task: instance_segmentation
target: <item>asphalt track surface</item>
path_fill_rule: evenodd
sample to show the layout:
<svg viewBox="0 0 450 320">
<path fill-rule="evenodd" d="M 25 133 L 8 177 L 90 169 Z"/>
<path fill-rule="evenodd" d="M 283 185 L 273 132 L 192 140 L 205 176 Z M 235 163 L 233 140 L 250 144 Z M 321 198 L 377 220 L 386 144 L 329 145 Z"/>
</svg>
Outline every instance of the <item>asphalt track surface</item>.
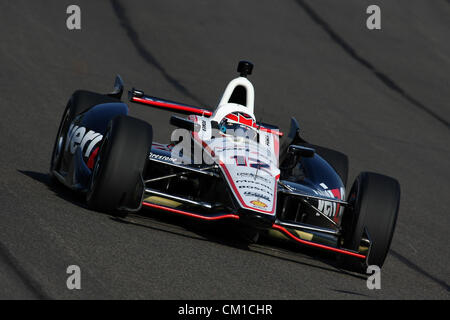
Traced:
<svg viewBox="0 0 450 320">
<path fill-rule="evenodd" d="M 382 30 L 370 31 L 365 27 L 366 8 L 373 1 L 357 0 L 335 1 L 331 0 L 237 1 L 76 1 L 82 11 L 82 31 L 69 31 L 66 27 L 66 8 L 72 1 L 0 1 L 0 111 L 0 298 L 113 299 L 449 299 L 449 245 L 450 117 L 450 2 L 443 0 L 427 1 L 421 0 L 376 1 L 382 10 Z M 339 270 L 328 257 L 314 251 L 285 250 L 279 245 L 245 247 L 234 241 L 224 228 L 201 226 L 176 218 L 167 218 L 150 211 L 124 222 L 85 208 L 81 198 L 47 184 L 51 149 L 65 103 L 75 89 L 82 88 L 102 92 L 110 91 L 116 72 L 122 76 L 128 89 L 134 86 L 150 94 L 197 105 L 213 106 L 217 102 L 227 82 L 236 76 L 236 62 L 242 59 L 254 61 L 255 69 L 250 78 L 256 89 L 256 113 L 262 121 L 277 124 L 287 131 L 290 115 L 299 119 L 306 140 L 343 151 L 350 157 L 350 182 L 363 170 L 379 172 L 398 178 L 402 188 L 401 207 L 392 246 L 382 273 L 382 290 L 367 290 L 365 278 Z M 131 114 L 149 121 L 154 127 L 156 141 L 166 142 L 172 129 L 168 122 L 171 113 L 132 104 Z M 79 264 L 82 272 L 82 290 L 66 289 L 66 267 Z"/>
</svg>

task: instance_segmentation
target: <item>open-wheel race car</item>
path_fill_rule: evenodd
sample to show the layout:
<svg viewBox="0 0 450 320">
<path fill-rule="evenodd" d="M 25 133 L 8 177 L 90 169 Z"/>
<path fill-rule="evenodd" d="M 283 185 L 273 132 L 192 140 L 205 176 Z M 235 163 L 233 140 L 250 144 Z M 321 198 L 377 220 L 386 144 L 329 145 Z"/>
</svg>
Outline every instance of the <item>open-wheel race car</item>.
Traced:
<svg viewBox="0 0 450 320">
<path fill-rule="evenodd" d="M 276 126 L 257 121 L 254 110 L 254 87 L 246 77 L 251 74 L 254 65 L 242 60 L 238 66 L 239 76 L 228 84 L 215 111 L 146 95 L 143 91 L 133 88 L 129 93 L 129 102 L 171 110 L 189 117 L 171 116 L 170 123 L 176 127 L 168 143 L 153 142 L 152 126 L 145 121 L 128 116 L 128 105 L 121 101 L 124 88 L 121 78 L 117 75 L 113 93 L 103 94 L 80 90 L 74 92 L 65 108 L 55 141 L 51 158 L 50 175 L 67 187 L 85 194 L 87 205 L 93 209 L 120 216 L 140 210 L 144 206 L 197 219 L 213 221 L 227 219 L 234 220 L 255 235 L 268 230 L 276 230 L 299 244 L 333 252 L 342 257 L 344 266 L 364 272 L 367 265 L 383 266 L 391 242 L 399 209 L 400 193 L 399 183 L 394 179 L 377 173 L 361 172 L 348 192 L 346 188 L 348 169 L 348 158 L 341 152 L 308 143 L 301 137 L 298 122 L 292 117 L 290 131 L 285 136 Z"/>
</svg>

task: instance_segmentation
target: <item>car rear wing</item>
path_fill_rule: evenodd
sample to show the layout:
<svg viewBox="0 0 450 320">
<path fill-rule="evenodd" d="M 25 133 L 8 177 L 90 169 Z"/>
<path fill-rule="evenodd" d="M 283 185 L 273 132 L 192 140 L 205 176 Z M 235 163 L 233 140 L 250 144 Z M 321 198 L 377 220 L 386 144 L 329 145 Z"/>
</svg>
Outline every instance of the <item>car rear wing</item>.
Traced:
<svg viewBox="0 0 450 320">
<path fill-rule="evenodd" d="M 189 115 L 195 114 L 204 116 L 209 117 L 214 113 L 210 110 L 203 108 L 169 100 L 147 95 L 141 90 L 133 88 L 129 92 L 129 101 L 132 102 L 146 105 L 162 109 L 169 110 L 179 113 Z M 279 131 L 277 127 L 268 124 L 262 123 L 255 123 L 254 127 L 262 131 L 271 133 L 279 136 L 283 136 L 283 133 Z"/>
<path fill-rule="evenodd" d="M 132 102 L 151 106 L 163 109 L 170 110 L 175 112 L 189 115 L 194 114 L 201 115 L 209 117 L 212 115 L 212 111 L 198 107 L 182 103 L 172 101 L 151 96 L 146 95 L 143 91 L 133 88 L 129 92 L 129 101 Z"/>
</svg>

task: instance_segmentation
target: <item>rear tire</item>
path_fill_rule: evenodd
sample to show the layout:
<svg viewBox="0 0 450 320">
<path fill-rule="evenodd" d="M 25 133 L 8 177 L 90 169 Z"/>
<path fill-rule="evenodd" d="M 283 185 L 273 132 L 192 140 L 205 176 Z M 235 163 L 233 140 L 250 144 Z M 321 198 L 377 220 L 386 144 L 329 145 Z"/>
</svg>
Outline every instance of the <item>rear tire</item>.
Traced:
<svg viewBox="0 0 450 320">
<path fill-rule="evenodd" d="M 376 265 L 381 268 L 385 260 L 389 250 L 395 228 L 399 208 L 400 196 L 400 186 L 397 180 L 383 175 L 369 172 L 362 172 L 355 181 L 348 196 L 348 201 L 354 210 L 345 212 L 342 223 L 344 231 L 344 246 L 351 250 L 358 251 L 362 239 L 366 232 L 371 244 L 367 260 L 367 265 Z M 350 259 L 345 261 L 346 267 L 365 273 L 365 265 Z"/>
<path fill-rule="evenodd" d="M 111 120 L 100 147 L 92 173 L 90 185 L 86 196 L 86 200 L 89 207 L 96 210 L 111 213 L 115 215 L 125 215 L 127 211 L 132 211 L 140 209 L 144 190 L 144 186 L 142 176 L 152 144 L 152 127 L 145 121 L 127 116 L 118 116 Z"/>
<path fill-rule="evenodd" d="M 308 144 L 307 146 L 315 149 L 316 153 L 328 162 L 334 169 L 340 177 L 345 188 L 347 185 L 348 175 L 349 161 L 347 156 L 343 153 L 330 149 L 321 146 Z"/>
</svg>

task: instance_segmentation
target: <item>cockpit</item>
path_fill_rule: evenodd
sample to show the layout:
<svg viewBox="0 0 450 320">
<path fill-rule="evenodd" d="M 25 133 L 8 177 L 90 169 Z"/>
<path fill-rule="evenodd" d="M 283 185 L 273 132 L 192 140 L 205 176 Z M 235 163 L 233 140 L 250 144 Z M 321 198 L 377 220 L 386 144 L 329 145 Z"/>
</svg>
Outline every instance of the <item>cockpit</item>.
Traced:
<svg viewBox="0 0 450 320">
<path fill-rule="evenodd" d="M 219 124 L 219 130 L 222 135 L 227 136 L 240 137 L 242 138 L 256 141 L 258 134 L 257 129 L 255 123 L 252 118 L 240 113 L 231 113 L 222 119 Z"/>
</svg>

